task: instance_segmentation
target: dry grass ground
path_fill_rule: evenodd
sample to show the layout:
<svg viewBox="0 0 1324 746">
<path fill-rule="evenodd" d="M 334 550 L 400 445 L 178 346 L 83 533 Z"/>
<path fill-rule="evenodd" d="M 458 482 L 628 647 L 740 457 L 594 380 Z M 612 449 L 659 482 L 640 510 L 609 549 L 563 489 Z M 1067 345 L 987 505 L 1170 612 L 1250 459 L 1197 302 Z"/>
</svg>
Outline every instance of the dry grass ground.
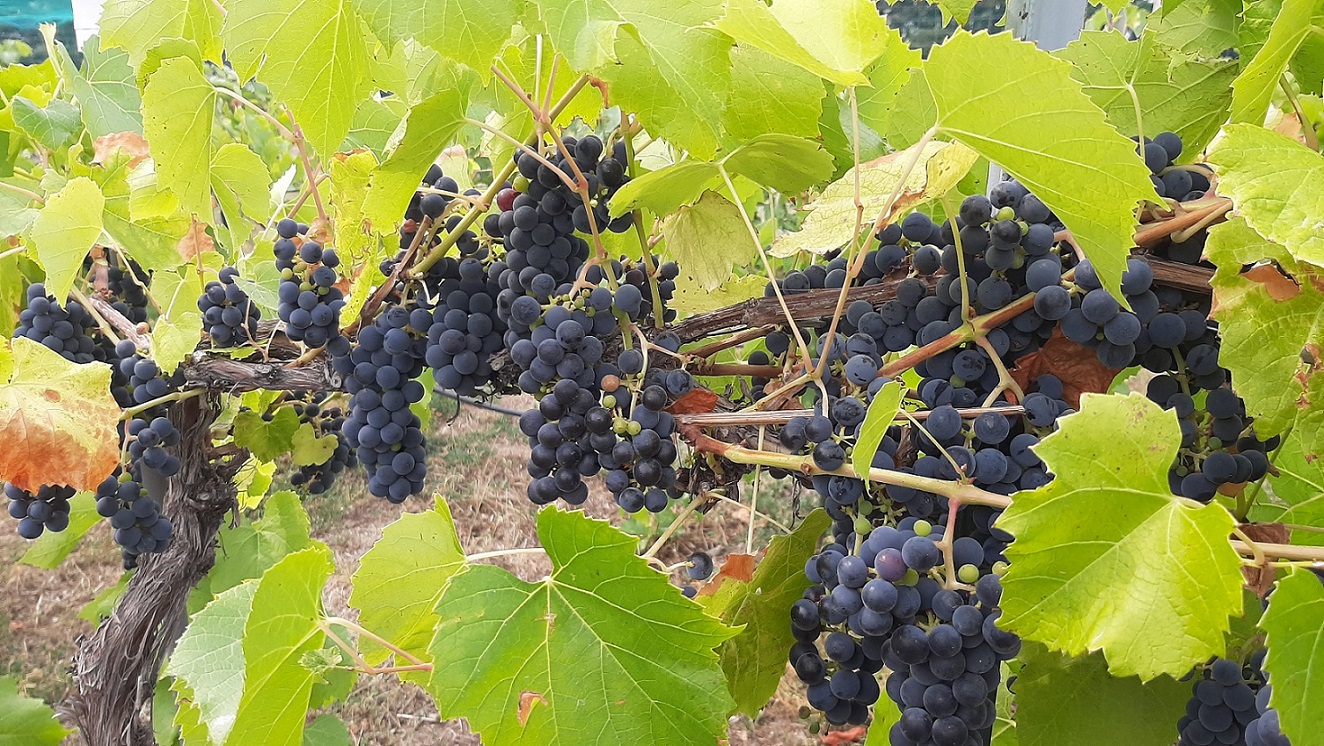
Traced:
<svg viewBox="0 0 1324 746">
<path fill-rule="evenodd" d="M 52 701 L 62 698 L 69 685 L 68 664 L 76 639 L 93 628 L 77 616 L 79 609 L 119 576 L 118 554 L 104 525 L 98 526 L 64 564 L 51 572 L 16 563 L 26 546 L 7 526 L 0 536 L 0 674 L 15 674 L 26 693 Z M 447 497 L 468 553 L 536 545 L 535 511 L 524 496 L 526 447 L 513 419 L 468 407 L 450 419 L 444 411 L 436 412 L 430 437 L 429 490 Z M 418 688 L 398 681 L 394 676 L 363 677 L 347 699 L 327 710 L 344 719 L 356 743 L 375 746 L 474 745 L 481 743 L 462 720 L 441 720 L 431 699 Z M 351 579 L 360 558 L 401 511 L 424 511 L 431 501 L 415 498 L 402 507 L 367 495 L 362 475 L 355 471 L 344 476 L 332 492 L 305 500 L 315 536 L 335 551 L 337 569 L 323 596 L 329 613 L 345 616 L 354 614 L 347 606 Z M 796 715 L 804 690 L 791 676 L 757 722 L 741 717 L 731 719 L 730 741 L 734 745 L 805 746 L 819 742 Z M 713 551 L 716 556 L 744 549 L 747 524 L 743 511 L 725 504 L 673 535 L 658 556 L 666 563 L 678 562 L 697 549 Z M 526 580 L 543 577 L 549 568 L 544 557 L 516 554 L 495 561 Z M 620 524 L 623 518 L 599 483 L 594 483 L 586 513 Z M 783 519 L 790 515 L 785 494 L 776 500 L 768 489 L 768 509 Z M 507 402 L 516 409 L 526 403 L 517 399 Z M 648 532 L 648 524 L 633 527 Z"/>
</svg>

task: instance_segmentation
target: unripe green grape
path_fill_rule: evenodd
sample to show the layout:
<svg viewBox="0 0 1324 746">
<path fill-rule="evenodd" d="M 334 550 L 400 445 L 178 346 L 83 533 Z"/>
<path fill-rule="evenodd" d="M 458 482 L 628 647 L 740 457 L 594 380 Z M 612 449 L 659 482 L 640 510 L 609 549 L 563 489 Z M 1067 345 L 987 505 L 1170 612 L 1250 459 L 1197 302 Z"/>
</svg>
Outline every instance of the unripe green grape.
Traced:
<svg viewBox="0 0 1324 746">
<path fill-rule="evenodd" d="M 972 564 L 967 564 L 959 568 L 957 572 L 958 579 L 963 583 L 972 584 L 978 581 L 979 577 L 979 568 Z"/>
<path fill-rule="evenodd" d="M 929 536 L 932 532 L 933 528 L 932 524 L 924 520 L 919 520 L 914 524 L 913 529 L 916 535 L 922 537 Z"/>
</svg>

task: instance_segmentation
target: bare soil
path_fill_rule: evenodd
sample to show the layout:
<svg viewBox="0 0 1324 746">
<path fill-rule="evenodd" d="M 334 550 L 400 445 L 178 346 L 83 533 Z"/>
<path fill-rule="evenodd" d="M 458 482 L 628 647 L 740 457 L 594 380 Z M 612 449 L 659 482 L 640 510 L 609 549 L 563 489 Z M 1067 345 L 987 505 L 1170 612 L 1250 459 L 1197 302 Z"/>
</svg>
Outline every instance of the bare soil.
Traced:
<svg viewBox="0 0 1324 746">
<path fill-rule="evenodd" d="M 97 525 L 62 566 L 49 571 L 17 563 L 27 545 L 9 526 L 0 527 L 0 673 L 18 677 L 21 691 L 52 703 L 62 699 L 70 684 L 68 666 L 78 638 L 92 631 L 92 625 L 77 616 L 80 609 L 101 591 L 115 583 L 121 573 L 119 554 L 104 523 Z M 524 495 L 527 447 L 512 418 L 470 407 L 447 411 L 444 404 L 434 415 L 429 442 L 428 492 L 447 498 L 468 553 L 536 545 L 535 510 Z M 417 687 L 387 676 L 363 676 L 346 700 L 325 710 L 343 719 L 357 744 L 412 746 L 439 744 L 475 746 L 481 742 L 463 720 L 441 720 L 431 698 Z M 337 568 L 323 595 L 328 613 L 353 617 L 354 611 L 347 606 L 351 576 L 384 527 L 403 511 L 416 512 L 429 508 L 432 499 L 414 498 L 401 507 L 368 495 L 361 472 L 351 470 L 325 495 L 305 497 L 314 536 L 334 549 Z M 804 746 L 821 742 L 797 714 L 805 692 L 793 675 L 784 678 L 776 696 L 756 721 L 741 715 L 730 719 L 729 738 L 732 745 Z M 726 553 L 745 551 L 747 513 L 724 503 L 699 520 L 690 520 L 668 540 L 657 557 L 671 565 L 697 550 L 711 551 L 719 564 Z M 641 546 L 648 546 L 664 529 L 653 521 L 627 522 L 598 480 L 591 480 L 592 492 L 585 512 L 641 534 Z M 545 576 L 550 566 L 538 555 L 512 555 L 493 561 L 530 581 Z M 766 485 L 761 508 L 782 521 L 790 517 L 790 496 Z M 769 534 L 761 525 L 754 546 L 763 546 Z M 518 410 L 529 402 L 518 398 L 503 403 Z M 67 743 L 81 743 L 72 735 Z"/>
</svg>

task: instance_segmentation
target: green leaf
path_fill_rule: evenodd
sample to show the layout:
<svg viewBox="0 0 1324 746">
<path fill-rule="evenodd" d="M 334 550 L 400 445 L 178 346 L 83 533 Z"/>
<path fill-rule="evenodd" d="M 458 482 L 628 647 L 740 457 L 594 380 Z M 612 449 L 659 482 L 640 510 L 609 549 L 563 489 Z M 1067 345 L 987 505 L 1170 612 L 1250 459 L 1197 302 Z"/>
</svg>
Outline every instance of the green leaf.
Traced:
<svg viewBox="0 0 1324 746">
<path fill-rule="evenodd" d="M 628 111 L 636 111 L 648 130 L 702 158 L 713 154 L 718 143 L 717 127 L 723 110 L 723 93 L 730 87 L 730 38 L 710 26 L 722 14 L 722 0 L 695 0 L 670 6 L 663 14 L 652 0 L 536 0 L 541 18 L 554 48 L 565 56 L 575 70 L 595 73 L 610 83 L 613 101 Z"/>
<path fill-rule="evenodd" d="M 1219 173 L 1219 191 L 1232 199 L 1237 211 L 1253 229 L 1266 238 L 1285 246 L 1294 258 L 1324 266 L 1324 237 L 1318 229 L 1318 217 L 1324 209 L 1324 158 L 1292 139 L 1255 125 L 1235 124 L 1227 126 L 1209 150 L 1209 160 Z"/>
<path fill-rule="evenodd" d="M 69 525 L 61 532 L 46 531 L 36 540 L 31 542 L 18 562 L 49 570 L 59 566 L 91 529 L 101 521 L 101 517 L 96 510 L 96 498 L 92 492 L 80 492 L 70 499 Z"/>
<path fill-rule="evenodd" d="M 1121 33 L 1086 31 L 1056 56 L 1073 63 L 1072 77 L 1083 85 L 1083 90 L 1105 113 L 1114 126 L 1124 134 L 1152 136 L 1165 131 L 1173 131 L 1183 139 L 1183 161 L 1190 161 L 1200 154 L 1226 118 L 1232 94 L 1229 86 L 1237 73 L 1237 62 L 1225 59 L 1200 60 L 1174 56 L 1154 41 L 1151 33 L 1136 41 L 1128 41 Z"/>
<path fill-rule="evenodd" d="M 866 739 L 865 746 L 890 746 L 890 730 L 895 723 L 899 722 L 901 715 L 899 707 L 888 696 L 884 695 L 874 704 L 873 719 L 869 726 Z"/>
<path fill-rule="evenodd" d="M 1186 0 L 1180 6 L 1169 9 L 1161 16 L 1154 14 L 1149 17 L 1146 33 L 1153 33 L 1157 41 L 1165 46 L 1177 49 L 1185 54 L 1206 58 L 1217 57 L 1225 50 L 1239 46 L 1241 40 L 1238 33 L 1243 4 L 1240 0 Z"/>
<path fill-rule="evenodd" d="M 249 238 L 254 222 L 265 223 L 271 210 L 269 194 L 271 180 L 264 162 L 260 156 L 248 147 L 239 143 L 227 143 L 215 151 L 210 168 L 209 181 L 227 223 L 231 250 L 237 250 Z"/>
<path fill-rule="evenodd" d="M 222 32 L 228 57 L 242 81 L 255 76 L 267 85 L 274 97 L 288 106 L 309 143 L 326 158 L 330 156 L 348 133 L 356 108 L 369 92 L 371 84 L 369 49 L 370 38 L 349 1 L 309 2 L 302 0 L 229 0 Z"/>
<path fill-rule="evenodd" d="M 311 423 L 304 422 L 295 432 L 292 439 L 291 457 L 294 464 L 300 466 L 325 464 L 335 451 L 338 444 L 338 438 L 334 433 L 320 436 Z"/>
<path fill-rule="evenodd" d="M 854 168 L 828 186 L 811 205 L 811 209 L 797 232 L 782 234 L 774 243 L 770 253 L 782 257 L 791 256 L 801 251 L 823 254 L 851 241 L 858 225 L 862 231 L 867 230 L 895 192 L 899 196 L 890 209 L 894 216 L 926 199 L 940 197 L 958 184 L 978 158 L 975 152 L 961 144 L 930 141 L 914 152 L 918 145 L 860 165 L 859 172 L 860 203 L 864 214 L 859 213 L 856 202 L 856 172 Z M 915 167 L 906 175 L 906 165 L 915 158 Z M 905 180 L 898 193 L 897 188 L 904 174 Z"/>
<path fill-rule="evenodd" d="M 26 134 L 48 149 L 59 150 L 70 144 L 82 125 L 81 115 L 77 107 L 61 99 L 51 100 L 44 108 L 22 96 L 17 96 L 12 101 L 10 106 L 15 124 Z"/>
<path fill-rule="evenodd" d="M 1303 452 L 1299 433 L 1294 431 L 1274 460 L 1274 473 L 1269 479 L 1271 493 L 1261 492 L 1249 516 L 1252 521 L 1270 523 L 1279 522 L 1324 529 L 1324 461 L 1316 455 L 1309 457 Z M 1315 531 L 1293 530 L 1292 543 L 1319 545 L 1324 542 L 1324 534 Z"/>
<path fill-rule="evenodd" d="M 1042 440 L 1035 450 L 1056 478 L 1037 490 L 1018 493 L 997 524 L 1017 537 L 1005 552 L 1012 566 L 1003 579 L 1002 624 L 1026 638 L 1075 656 L 1102 650 L 1113 676 L 1137 676 L 1146 681 L 1163 674 L 1183 675 L 1194 664 L 1223 651 L 1229 616 L 1241 615 L 1241 560 L 1228 540 L 1234 521 L 1220 504 L 1203 505 L 1172 495 L 1166 477 L 1181 441 L 1176 417 L 1137 393 L 1126 397 L 1084 394 L 1080 412 L 1060 420 L 1060 429 Z M 1026 728 L 1027 720 L 1018 718 L 1018 730 Z"/>
<path fill-rule="evenodd" d="M 384 249 L 365 220 L 363 209 L 371 176 L 378 163 L 372 152 L 357 151 L 349 154 L 337 154 L 330 163 L 331 181 L 331 200 L 334 216 L 334 245 L 342 257 L 342 262 L 348 266 L 366 265 L 373 266 L 380 262 Z"/>
<path fill-rule="evenodd" d="M 30 235 L 38 260 L 46 271 L 46 290 L 63 304 L 88 252 L 100 236 L 102 229 L 101 215 L 105 199 L 95 183 L 86 177 L 77 177 L 67 182 L 57 193 L 48 196 L 31 228 Z"/>
<path fill-rule="evenodd" d="M 150 50 L 163 39 L 186 38 L 194 41 L 207 59 L 219 64 L 221 60 L 221 44 L 218 34 L 222 10 L 211 0 L 108 0 L 99 21 L 101 43 L 106 47 L 121 47 L 128 53 L 130 66 L 137 68 L 146 58 Z"/>
<path fill-rule="evenodd" d="M 98 37 L 92 36 L 83 47 L 84 62 L 81 73 L 73 64 L 62 43 L 52 38 L 52 58 L 58 63 L 61 76 L 69 85 L 78 100 L 84 123 L 90 135 L 95 138 L 119 132 L 142 132 L 141 100 L 127 53 L 116 49 L 100 50 Z"/>
<path fill-rule="evenodd" d="M 732 627 L 744 626 L 739 633 L 722 644 L 719 653 L 728 688 L 739 711 L 755 718 L 772 697 L 786 670 L 786 652 L 795 642 L 787 622 L 787 609 L 804 594 L 803 574 L 805 562 L 815 551 L 819 541 L 832 521 L 822 509 L 811 512 L 792 533 L 774 537 L 749 582 L 727 577 L 714 595 L 699 597 L 706 610 Z"/>
<path fill-rule="evenodd" d="M 1324 743 L 1324 735 L 1318 726 L 1324 715 L 1324 687 L 1320 686 L 1319 676 L 1324 659 L 1324 586 L 1319 577 L 1305 568 L 1293 567 L 1278 581 L 1260 625 L 1267 633 L 1268 654 L 1264 665 L 1272 685 L 1270 704 L 1279 714 L 1283 732 L 1294 746 L 1319 746 Z"/>
<path fill-rule="evenodd" d="M 1009 683 L 1013 674 L 1018 675 L 1022 668 L 1019 661 L 1005 661 L 1000 664 L 1000 680 L 995 696 L 996 717 L 989 746 L 1018 746 L 1019 742 L 1017 726 L 1014 716 L 1016 705 L 1014 693 L 1009 689 Z"/>
<path fill-rule="evenodd" d="M 432 510 L 402 516 L 383 530 L 381 539 L 364 555 L 352 579 L 354 587 L 348 603 L 359 610 L 360 624 L 418 658 L 427 661 L 433 658 L 428 648 L 439 620 L 434 610 L 450 580 L 465 569 L 465 557 L 447 501 L 438 496 Z M 390 655 L 389 651 L 364 637 L 358 642 L 362 653 L 370 663 L 380 663 Z M 426 685 L 427 673 L 401 673 L 403 679 Z"/>
<path fill-rule="evenodd" d="M 869 88 L 856 89 L 856 106 L 861 124 L 879 132 L 886 132 L 889 128 L 888 123 L 895 112 L 896 98 L 900 91 L 911 79 L 914 70 L 920 66 L 922 57 L 920 52 L 909 47 L 900 37 L 898 32 L 889 29 L 896 39 L 889 38 L 884 48 L 883 55 L 864 71 L 871 84 Z M 853 140 L 853 126 L 848 102 L 841 102 L 842 133 L 846 140 L 848 148 Z M 847 159 L 845 169 L 853 165 L 853 159 Z M 861 160 L 870 160 L 861 153 Z"/>
<path fill-rule="evenodd" d="M 726 716 L 734 706 L 724 684 L 715 649 L 736 632 L 707 614 L 634 553 L 637 539 L 581 514 L 548 507 L 538 514 L 538 534 L 554 567 L 549 578 L 537 583 L 526 582 L 495 566 L 476 566 L 450 580 L 435 610 L 441 619 L 431 646 L 434 668 L 428 688 L 446 717 L 466 717 L 472 727 L 487 743 L 587 746 L 610 743 L 711 743 L 726 736 Z"/>
<path fill-rule="evenodd" d="M 852 456 L 852 466 L 856 474 L 862 478 L 867 478 L 880 444 L 900 410 L 901 403 L 904 393 L 904 388 L 900 381 L 888 381 L 875 395 L 868 408 L 865 419 L 860 428 L 859 434 Z"/>
<path fill-rule="evenodd" d="M 259 577 L 287 555 L 307 548 L 310 544 L 310 527 L 309 518 L 295 492 L 282 491 L 274 494 L 264 502 L 262 516 L 256 520 L 226 527 L 219 532 L 217 558 L 212 569 L 189 597 L 190 609 L 198 609 L 210 602 L 217 595 L 247 580 Z"/>
<path fill-rule="evenodd" d="M 803 191 L 830 178 L 833 170 L 832 158 L 819 143 L 809 139 L 771 132 L 753 139 L 730 152 L 720 160 L 730 172 L 743 176 L 758 184 L 791 194 Z"/>
<path fill-rule="evenodd" d="M 0 744 L 11 744 L 15 746 L 54 746 L 62 741 L 64 737 L 72 732 L 61 725 L 53 710 L 42 701 L 20 695 L 18 691 L 18 680 L 10 676 L 0 676 Z"/>
<path fill-rule="evenodd" d="M 1263 124 L 1271 99 L 1281 77 L 1286 70 L 1289 62 L 1311 31 L 1311 21 L 1318 5 L 1317 0 L 1283 0 L 1281 8 L 1271 27 L 1266 41 L 1232 84 L 1233 96 L 1231 110 L 1232 123 L 1247 122 L 1257 125 Z"/>
<path fill-rule="evenodd" d="M 5 238 L 21 234 L 26 231 L 36 219 L 39 213 L 37 208 L 30 206 L 31 201 L 27 198 L 4 189 L 0 194 L 0 236 Z M 17 278 L 17 271 L 7 277 Z M 7 326 L 16 326 L 16 324 L 7 324 Z M 22 305 L 21 298 L 17 304 Z"/>
<path fill-rule="evenodd" d="M 177 213 L 169 217 L 139 218 L 135 221 L 132 214 L 134 199 L 128 180 L 128 158 L 118 154 L 103 166 L 93 166 L 90 177 L 100 186 L 105 198 L 102 215 L 103 227 L 102 242 L 125 252 L 148 271 L 175 268 L 182 259 L 178 249 L 179 243 L 191 227 L 191 220 Z M 145 161 L 137 168 L 150 169 L 150 165 Z"/>
<path fill-rule="evenodd" d="M 936 108 L 938 128 L 1004 168 L 1045 203 L 1063 221 L 1098 272 L 1102 285 L 1120 297 L 1120 282 L 1133 242 L 1138 202 L 1161 202 L 1133 143 L 1110 125 L 1101 111 L 1070 77 L 1071 65 L 1007 34 L 973 35 L 959 30 L 950 40 L 932 50 L 923 73 Z M 997 87 L 985 86 L 982 74 L 992 59 L 1009 74 Z M 994 117 L 987 115 L 1016 100 L 1016 117 Z"/>
<path fill-rule="evenodd" d="M 729 0 L 724 17 L 715 26 L 743 45 L 754 46 L 840 86 L 866 86 L 869 81 L 863 72 L 884 50 L 886 40 L 899 38 L 889 32 L 886 22 L 873 3 L 866 0 L 836 0 L 829 4 L 816 0 L 776 0 L 770 6 L 758 0 Z"/>
<path fill-rule="evenodd" d="M 668 306 L 683 314 L 697 314 L 724 308 L 749 299 L 763 297 L 766 281 L 763 276 L 752 274 L 732 277 L 718 288 L 711 290 L 706 289 L 686 271 L 683 267 L 676 281 L 676 288 L 672 300 L 668 302 Z"/>
<path fill-rule="evenodd" d="M 372 174 L 363 206 L 363 214 L 376 231 L 385 233 L 393 230 L 427 170 L 441 151 L 453 142 L 462 124 L 467 101 L 467 90 L 452 89 L 440 92 L 412 107 L 401 125 L 403 133 L 379 168 Z"/>
<path fill-rule="evenodd" d="M 757 251 L 751 242 L 739 209 L 722 195 L 709 190 L 696 204 L 684 207 L 664 221 L 661 231 L 666 240 L 665 250 L 703 289 L 714 290 L 731 278 L 733 268 L 744 265 L 757 256 Z"/>
<path fill-rule="evenodd" d="M 155 164 L 159 183 L 176 196 L 182 209 L 209 223 L 212 215 L 210 188 L 211 147 L 210 142 L 216 94 L 212 85 L 193 61 L 183 57 L 167 59 L 149 80 L 143 95 L 144 129 Z"/>
<path fill-rule="evenodd" d="M 520 21 L 524 11 L 524 0 L 359 0 L 354 4 L 369 27 L 387 46 L 411 37 L 468 66 L 487 78 L 493 58 L 502 50 L 511 33 L 511 28 Z"/>
<path fill-rule="evenodd" d="M 53 90 L 59 78 L 54 68 L 52 60 L 48 58 L 40 63 L 31 65 L 11 64 L 0 68 L 0 92 L 8 99 L 16 95 L 24 88 L 30 86 L 38 89 Z"/>
<path fill-rule="evenodd" d="M 353 746 L 354 742 L 345 724 L 335 715 L 325 714 L 319 716 L 305 728 L 303 739 L 304 746 Z"/>
<path fill-rule="evenodd" d="M 1127 743 L 1136 746 L 1172 746 L 1176 730 L 1174 715 L 1181 713 L 1191 695 L 1190 685 L 1164 676 L 1144 683 L 1134 676 L 1116 677 L 1110 675 L 1107 663 L 1097 654 L 1074 658 L 1051 652 L 1040 645 L 1025 645 L 1019 657 L 1024 664 L 1016 681 L 1016 742 L 1021 746 L 1116 746 L 1118 733 L 1125 732 Z"/>
<path fill-rule="evenodd" d="M 251 410 L 241 411 L 236 415 L 234 423 L 234 438 L 236 445 L 246 448 L 255 456 L 264 461 L 273 461 L 293 448 L 293 437 L 299 426 L 299 418 L 291 407 L 279 407 L 272 414 L 271 421 L 265 421 L 260 413 Z"/>
<path fill-rule="evenodd" d="M 116 584 L 105 588 L 79 610 L 78 617 L 95 626 L 100 624 L 103 619 L 109 617 L 117 604 L 127 589 L 127 583 L 134 573 L 130 572 L 124 572 L 120 576 Z"/>
<path fill-rule="evenodd" d="M 1254 213 L 1248 204 L 1241 209 L 1248 219 L 1235 218 L 1210 230 L 1206 248 L 1218 268 L 1212 280 L 1216 301 L 1214 316 L 1219 322 L 1223 339 L 1219 362 L 1231 370 L 1236 382 L 1236 391 L 1246 402 L 1247 414 L 1255 418 L 1256 432 L 1265 438 L 1294 426 L 1299 449 L 1311 457 L 1324 454 L 1324 409 L 1319 403 L 1324 395 L 1324 377 L 1302 359 L 1303 353 L 1312 357 L 1324 340 L 1324 293 L 1319 288 L 1320 269 L 1296 262 L 1284 247 L 1267 240 L 1246 224 Z M 1248 274 L 1241 274 L 1241 266 L 1271 259 L 1276 264 L 1260 267 Z M 1307 236 L 1312 245 L 1324 250 L 1324 245 Z M 1283 174 L 1282 183 L 1290 183 L 1290 176 Z M 1306 197 L 1308 188 L 1299 191 Z M 1265 280 L 1275 281 L 1272 288 Z"/>
<path fill-rule="evenodd" d="M 198 347 L 202 334 L 202 315 L 198 311 L 186 309 L 168 316 L 159 316 L 151 333 L 153 357 L 165 374 L 172 374 L 181 363 Z"/>
<path fill-rule="evenodd" d="M 361 149 L 366 149 L 379 158 L 384 156 L 390 137 L 407 113 L 407 105 L 398 96 L 383 99 L 371 98 L 365 100 L 356 108 L 349 132 L 339 150 L 345 152 Z M 332 183 L 334 189 L 335 183 L 333 178 Z"/>
<path fill-rule="evenodd" d="M 225 744 L 239 708 L 245 685 L 244 632 L 260 583 L 256 581 L 236 586 L 225 591 L 190 618 L 189 624 L 170 657 L 165 673 L 177 677 L 171 689 L 177 693 L 179 709 L 176 720 L 187 742 L 200 735 L 215 744 Z"/>
<path fill-rule="evenodd" d="M 731 50 L 731 81 L 721 123 L 729 135 L 740 140 L 750 139 L 766 133 L 775 132 L 811 138 L 818 134 L 818 120 L 821 115 L 824 92 L 822 81 L 816 76 L 755 47 L 738 45 Z"/>
<path fill-rule="evenodd" d="M 720 179 L 720 173 L 714 164 L 697 160 L 685 160 L 637 177 L 619 188 L 610 201 L 611 214 L 618 216 L 640 208 L 647 209 L 659 216 L 668 215 L 678 207 L 696 202 L 710 186 L 715 186 Z"/>
</svg>

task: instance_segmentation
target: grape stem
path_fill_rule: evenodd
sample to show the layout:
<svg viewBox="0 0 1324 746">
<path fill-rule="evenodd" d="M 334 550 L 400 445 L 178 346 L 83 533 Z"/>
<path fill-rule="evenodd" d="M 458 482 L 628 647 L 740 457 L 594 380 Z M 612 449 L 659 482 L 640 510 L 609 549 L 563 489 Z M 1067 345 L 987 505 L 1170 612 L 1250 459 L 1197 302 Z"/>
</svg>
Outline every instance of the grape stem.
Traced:
<svg viewBox="0 0 1324 746">
<path fill-rule="evenodd" d="M 103 317 L 98 308 L 94 306 L 90 298 L 83 293 L 76 287 L 70 287 L 70 293 L 96 320 L 103 333 L 114 343 L 118 344 L 120 339 L 112 325 Z"/>
<path fill-rule="evenodd" d="M 811 417 L 817 413 L 811 409 L 784 409 L 767 411 L 718 412 L 679 414 L 673 415 L 678 425 L 695 425 L 701 427 L 710 427 L 748 425 L 757 426 L 784 424 L 797 417 Z M 999 407 L 975 407 L 956 410 L 963 419 L 972 419 L 986 413 L 993 412 L 1006 415 L 1017 415 L 1023 413 L 1024 409 L 1018 405 Z M 922 421 L 927 419 L 930 413 L 928 410 L 908 414 L 910 418 Z M 899 413 L 893 419 L 897 422 L 907 422 L 907 415 Z"/>
<path fill-rule="evenodd" d="M 1279 83 L 1286 97 L 1289 101 L 1299 121 L 1306 146 L 1318 152 L 1320 148 L 1320 144 L 1317 133 L 1302 108 L 1297 95 L 1288 81 L 1286 74 L 1280 76 Z"/>
<path fill-rule="evenodd" d="M 39 204 L 44 205 L 45 199 L 39 194 L 30 190 L 1 181 L 0 182 L 0 188 L 23 196 Z"/>
<path fill-rule="evenodd" d="M 960 582 L 957 576 L 953 551 L 955 536 L 955 527 L 958 511 L 961 504 L 959 498 L 953 497 L 948 499 L 948 512 L 943 536 L 941 540 L 935 543 L 941 551 L 944 558 L 944 587 L 949 590 L 970 589 L 967 585 Z"/>
<path fill-rule="evenodd" d="M 701 359 L 710 357 L 720 352 L 752 340 L 762 338 L 776 328 L 771 325 L 763 325 L 739 332 L 725 339 L 716 341 L 688 351 L 686 355 L 693 359 Z"/>
<path fill-rule="evenodd" d="M 197 388 L 184 391 L 173 392 L 123 410 L 119 420 L 124 421 L 131 419 L 137 415 L 154 407 L 195 397 L 206 393 L 206 389 Z"/>
<path fill-rule="evenodd" d="M 1025 395 L 1020 386 L 1011 375 L 997 352 L 988 340 L 986 335 L 976 335 L 975 340 L 976 344 L 986 351 L 999 375 L 999 383 L 984 401 L 984 407 L 989 408 L 1003 392 L 1008 391 L 1015 396 L 1015 401 L 1024 402 Z"/>
<path fill-rule="evenodd" d="M 690 501 L 658 538 L 641 557 L 652 562 L 658 552 L 666 542 L 684 523 L 695 511 L 699 506 L 705 504 L 709 501 L 711 493 L 706 491 L 702 494 L 693 497 Z"/>
</svg>

